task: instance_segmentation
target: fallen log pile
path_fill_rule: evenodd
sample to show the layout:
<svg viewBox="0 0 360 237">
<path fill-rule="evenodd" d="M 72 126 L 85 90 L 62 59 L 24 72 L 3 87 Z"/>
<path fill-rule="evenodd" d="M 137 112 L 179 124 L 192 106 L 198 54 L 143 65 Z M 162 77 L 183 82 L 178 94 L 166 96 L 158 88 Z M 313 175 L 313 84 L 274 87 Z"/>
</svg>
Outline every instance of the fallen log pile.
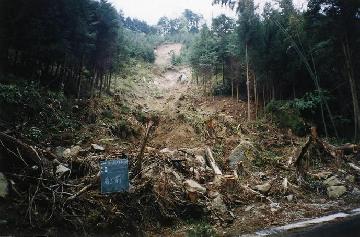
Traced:
<svg viewBox="0 0 360 237">
<path fill-rule="evenodd" d="M 105 148 L 95 144 L 86 149 L 76 146 L 63 150 L 63 156 L 54 151 L 32 146 L 7 134 L 0 133 L 0 174 L 4 173 L 9 187 L 5 199 L 11 209 L 15 209 L 18 215 L 27 217 L 23 220 L 17 219 L 13 221 L 12 226 L 25 226 L 29 225 L 33 228 L 45 229 L 51 226 L 63 227 L 81 232 L 88 231 L 103 233 L 110 230 L 115 231 L 121 230 L 131 235 L 140 235 L 144 229 L 155 229 L 159 226 L 167 225 L 177 221 L 192 218 L 205 219 L 216 226 L 225 227 L 232 224 L 238 217 L 238 208 L 252 209 L 254 203 L 265 203 L 274 214 L 281 208 L 280 203 L 305 198 L 309 188 L 298 180 L 299 169 L 307 177 L 313 177 L 324 180 L 323 184 L 330 198 L 337 198 L 350 190 L 356 190 L 356 184 L 344 185 L 345 180 L 353 179 L 349 174 L 337 175 L 335 169 L 328 169 L 326 174 L 315 170 L 307 170 L 305 165 L 312 149 L 321 150 L 330 157 L 347 162 L 348 168 L 356 174 L 360 174 L 360 168 L 355 160 L 351 158 L 360 150 L 358 145 L 349 145 L 335 147 L 316 137 L 309 137 L 303 145 L 299 147 L 289 162 L 289 168 L 266 172 L 266 169 L 278 169 L 271 164 L 260 168 L 256 165 L 261 155 L 249 141 L 241 141 L 229 157 L 228 167 L 221 169 L 210 147 L 171 149 L 165 148 L 161 150 L 142 146 L 140 153 L 142 161 L 140 165 L 138 151 L 128 155 L 130 167 L 130 192 L 100 195 L 99 161 L 119 158 L 119 154 L 106 154 Z"/>
</svg>

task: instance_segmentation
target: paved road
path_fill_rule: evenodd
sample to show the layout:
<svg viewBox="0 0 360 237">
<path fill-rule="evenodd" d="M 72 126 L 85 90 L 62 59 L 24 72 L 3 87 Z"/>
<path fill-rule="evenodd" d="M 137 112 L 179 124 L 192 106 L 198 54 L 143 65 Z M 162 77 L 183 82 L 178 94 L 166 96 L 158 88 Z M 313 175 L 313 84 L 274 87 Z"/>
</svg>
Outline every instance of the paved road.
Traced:
<svg viewBox="0 0 360 237">
<path fill-rule="evenodd" d="M 350 217 L 340 220 L 329 223 L 323 224 L 318 225 L 304 230 L 298 231 L 293 231 L 289 233 L 286 233 L 271 235 L 271 237 L 360 237 L 360 215 Z"/>
</svg>

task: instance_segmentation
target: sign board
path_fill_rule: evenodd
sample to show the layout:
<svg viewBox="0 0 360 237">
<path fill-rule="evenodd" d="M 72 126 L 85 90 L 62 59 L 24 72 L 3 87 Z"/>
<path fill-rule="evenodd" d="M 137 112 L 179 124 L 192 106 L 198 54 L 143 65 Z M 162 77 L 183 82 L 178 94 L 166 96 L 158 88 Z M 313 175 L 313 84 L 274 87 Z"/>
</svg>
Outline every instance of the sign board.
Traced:
<svg viewBox="0 0 360 237">
<path fill-rule="evenodd" d="M 129 190 L 129 183 L 128 164 L 128 160 L 126 159 L 117 159 L 119 160 L 114 160 L 100 161 L 101 187 L 101 193 L 105 194 L 108 193 L 120 192 L 124 192 Z"/>
</svg>

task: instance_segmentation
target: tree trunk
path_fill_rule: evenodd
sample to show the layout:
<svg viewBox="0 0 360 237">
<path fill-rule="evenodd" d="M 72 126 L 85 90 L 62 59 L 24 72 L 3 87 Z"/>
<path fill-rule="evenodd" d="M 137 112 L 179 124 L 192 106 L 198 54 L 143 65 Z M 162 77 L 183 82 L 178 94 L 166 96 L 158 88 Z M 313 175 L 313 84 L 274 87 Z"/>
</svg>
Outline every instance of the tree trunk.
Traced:
<svg viewBox="0 0 360 237">
<path fill-rule="evenodd" d="M 249 74 L 249 70 L 248 53 L 248 45 L 246 42 L 246 71 L 247 83 L 246 81 L 247 87 L 247 91 L 248 107 L 248 121 L 252 120 L 251 119 L 251 115 L 250 100 L 250 89 Z"/>
<path fill-rule="evenodd" d="M 255 108 L 255 115 L 257 119 L 258 107 L 258 101 L 257 90 L 256 77 L 254 73 L 254 82 L 253 80 L 254 88 L 254 92 Z"/>
<path fill-rule="evenodd" d="M 239 101 L 239 86 L 237 83 L 236 90 L 236 99 L 238 103 Z"/>
<path fill-rule="evenodd" d="M 224 71 L 225 63 L 223 59 L 222 68 L 222 78 L 224 88 L 225 86 L 225 77 L 224 73 L 225 69 Z"/>
<path fill-rule="evenodd" d="M 351 90 L 352 97 L 353 103 L 354 123 L 354 141 L 356 142 L 358 139 L 358 133 L 360 129 L 360 112 L 357 88 L 356 82 L 353 75 L 353 71 L 351 59 L 351 54 L 349 45 L 347 37 L 346 37 L 344 42 L 343 43 L 343 48 L 345 59 L 346 72 L 348 77 Z"/>
<path fill-rule="evenodd" d="M 231 78 L 231 88 L 232 98 L 234 98 L 234 80 L 232 76 Z"/>
</svg>

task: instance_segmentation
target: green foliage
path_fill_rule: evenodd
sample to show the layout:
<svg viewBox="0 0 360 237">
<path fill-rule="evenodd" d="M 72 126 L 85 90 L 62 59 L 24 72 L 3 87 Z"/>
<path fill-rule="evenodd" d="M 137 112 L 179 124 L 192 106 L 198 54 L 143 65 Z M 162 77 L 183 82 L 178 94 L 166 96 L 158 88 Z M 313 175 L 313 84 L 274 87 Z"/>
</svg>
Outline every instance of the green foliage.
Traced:
<svg viewBox="0 0 360 237">
<path fill-rule="evenodd" d="M 111 127 L 111 130 L 113 134 L 123 139 L 134 137 L 136 137 L 140 135 L 140 130 L 138 129 L 126 120 L 120 120 L 116 125 Z"/>
<path fill-rule="evenodd" d="M 182 59 L 181 55 L 177 55 L 173 52 L 171 56 L 171 63 L 173 66 L 177 66 L 181 64 L 182 63 Z"/>
<path fill-rule="evenodd" d="M 69 102 L 62 93 L 49 91 L 38 84 L 33 82 L 26 82 L 19 84 L 0 84 L 0 118 L 12 125 L 21 124 L 24 126 L 19 127 L 20 131 L 18 132 L 22 132 L 31 139 L 40 142 L 50 134 L 54 135 L 54 134 L 77 129 L 80 125 L 76 118 L 71 116 L 71 107 Z"/>
<path fill-rule="evenodd" d="M 195 225 L 189 230 L 188 231 L 187 236 L 190 237 L 214 237 L 216 236 L 216 232 L 215 231 L 212 227 L 212 226 L 206 223 L 200 223 L 196 225 Z"/>
<path fill-rule="evenodd" d="M 162 39 L 153 35 L 147 35 L 143 33 L 135 32 L 128 30 L 124 30 L 124 32 L 125 50 L 129 57 L 134 58 L 141 59 L 145 61 L 145 62 L 149 62 L 151 63 L 155 61 L 155 57 L 154 50 L 156 46 L 160 43 Z"/>
<path fill-rule="evenodd" d="M 301 116 L 300 111 L 292 107 L 291 103 L 287 101 L 278 101 L 274 100 L 267 104 L 265 110 L 267 113 L 271 113 L 276 122 L 278 123 L 280 127 L 285 128 L 290 128 L 295 134 L 300 135 L 304 135 L 306 131 L 305 123 L 304 122 L 301 118 Z"/>
<path fill-rule="evenodd" d="M 158 33 L 164 36 L 178 35 L 178 36 L 184 33 L 188 33 L 192 34 L 200 32 L 199 31 L 200 21 L 204 18 L 200 15 L 195 13 L 188 9 L 187 10 L 186 8 L 181 17 L 173 19 L 169 19 L 169 18 L 164 16 L 160 18 L 157 25 Z"/>
<path fill-rule="evenodd" d="M 303 97 L 294 99 L 294 100 L 289 102 L 293 108 L 300 111 L 303 115 L 308 114 L 314 115 L 317 113 L 319 113 L 319 109 L 323 100 L 327 101 L 330 100 L 330 96 L 328 92 L 326 91 L 322 91 L 320 92 L 317 91 L 313 92 L 307 92 Z"/>
</svg>

